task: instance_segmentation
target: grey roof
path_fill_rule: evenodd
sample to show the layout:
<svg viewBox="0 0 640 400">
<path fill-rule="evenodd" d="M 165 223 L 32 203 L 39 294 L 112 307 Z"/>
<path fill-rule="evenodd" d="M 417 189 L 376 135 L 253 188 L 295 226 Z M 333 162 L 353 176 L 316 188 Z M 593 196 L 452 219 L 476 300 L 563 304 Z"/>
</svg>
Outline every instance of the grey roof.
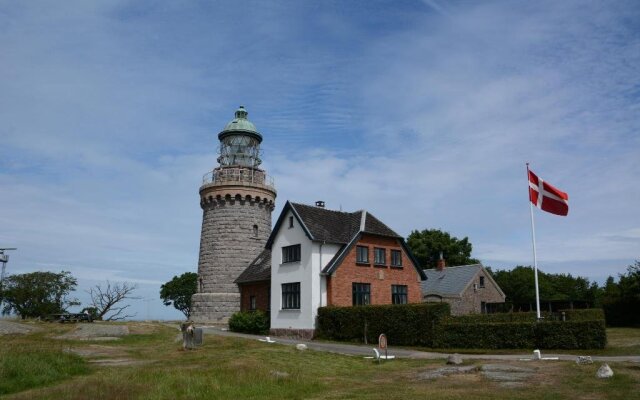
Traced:
<svg viewBox="0 0 640 400">
<path fill-rule="evenodd" d="M 473 264 L 462 266 L 446 267 L 441 271 L 434 269 L 427 269 L 423 270 L 427 276 L 427 280 L 421 283 L 423 296 L 432 295 L 436 295 L 444 297 L 460 296 L 478 272 L 484 269 L 481 264 Z"/>
<path fill-rule="evenodd" d="M 235 281 L 235 283 L 246 283 L 263 281 L 271 279 L 271 249 L 264 249 L 251 263 L 241 274 Z"/>
<path fill-rule="evenodd" d="M 391 237 L 400 237 L 397 233 L 368 212 L 361 210 L 354 212 L 346 212 L 331 210 L 320 207 L 296 203 L 290 203 L 294 211 L 300 218 L 311 235 L 313 240 L 324 241 L 334 243 L 349 243 L 357 233 L 361 231 L 361 223 L 364 215 L 365 222 L 363 231 L 367 233 Z"/>
</svg>

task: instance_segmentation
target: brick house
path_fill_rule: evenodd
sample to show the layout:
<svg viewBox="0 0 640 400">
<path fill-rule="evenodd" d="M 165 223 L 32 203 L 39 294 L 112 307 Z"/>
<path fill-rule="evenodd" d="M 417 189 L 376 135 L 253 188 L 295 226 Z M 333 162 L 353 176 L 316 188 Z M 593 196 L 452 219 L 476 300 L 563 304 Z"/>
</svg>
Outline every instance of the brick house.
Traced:
<svg viewBox="0 0 640 400">
<path fill-rule="evenodd" d="M 421 282 L 427 278 L 408 248 L 403 238 L 367 211 L 346 212 L 324 209 L 324 203 L 319 202 L 314 206 L 287 202 L 284 207 L 271 233 L 264 250 L 241 275 L 236 281 L 240 285 L 242 310 L 263 309 L 266 290 L 270 292 L 268 309 L 271 313 L 271 328 L 273 334 L 292 334 L 305 337 L 312 337 L 315 327 L 318 307 L 333 305 L 339 306 L 417 303 L 422 301 Z"/>
<path fill-rule="evenodd" d="M 446 267 L 444 262 L 441 258 L 437 268 L 424 270 L 428 279 L 422 283 L 423 302 L 446 302 L 450 304 L 452 315 L 474 314 L 491 312 L 493 304 L 505 302 L 505 294 L 484 267 L 480 264 L 450 267 Z"/>
</svg>

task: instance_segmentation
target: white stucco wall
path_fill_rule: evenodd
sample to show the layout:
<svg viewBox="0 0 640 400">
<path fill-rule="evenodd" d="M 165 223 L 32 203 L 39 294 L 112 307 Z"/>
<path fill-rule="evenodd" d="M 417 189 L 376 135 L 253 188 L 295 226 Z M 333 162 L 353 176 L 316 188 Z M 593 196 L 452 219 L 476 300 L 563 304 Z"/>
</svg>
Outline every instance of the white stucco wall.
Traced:
<svg viewBox="0 0 640 400">
<path fill-rule="evenodd" d="M 294 215 L 289 211 L 274 239 L 272 246 L 271 275 L 271 329 L 315 329 L 315 322 L 318 307 L 326 304 L 326 280 L 320 273 L 322 269 L 333 257 L 339 249 L 340 245 L 313 242 L 309 239 L 295 217 L 293 227 L 289 228 L 289 217 Z M 300 282 L 300 310 L 282 310 L 282 284 Z M 301 244 L 301 261 L 282 264 L 282 248 L 287 246 Z"/>
</svg>

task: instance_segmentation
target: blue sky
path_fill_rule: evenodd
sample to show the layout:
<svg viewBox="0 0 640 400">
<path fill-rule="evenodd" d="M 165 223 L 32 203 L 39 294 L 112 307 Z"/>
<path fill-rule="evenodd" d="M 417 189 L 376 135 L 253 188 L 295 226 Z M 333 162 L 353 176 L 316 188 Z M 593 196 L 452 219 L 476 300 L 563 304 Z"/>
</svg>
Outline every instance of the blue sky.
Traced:
<svg viewBox="0 0 640 400">
<path fill-rule="evenodd" d="M 496 269 L 532 263 L 525 162 L 541 177 L 570 194 L 570 213 L 566 219 L 535 211 L 539 266 L 545 272 L 578 274 L 600 282 L 640 258 L 640 156 L 640 3 L 633 1 L 601 2 L 450 2 L 410 1 L 266 1 L 164 2 L 136 1 L 0 2 L 0 247 L 19 247 L 11 256 L 7 272 L 18 273 L 40 270 L 70 270 L 79 280 L 78 297 L 86 301 L 85 289 L 107 280 L 137 282 L 141 299 L 131 303 L 139 318 L 180 318 L 180 314 L 163 306 L 158 297 L 159 285 L 184 272 L 196 271 L 201 217 L 198 195 L 202 175 L 216 166 L 217 135 L 242 103 L 263 135 L 264 166 L 275 179 L 278 196 L 274 220 L 287 199 L 311 204 L 323 199 L 329 208 L 348 210 L 367 209 L 405 237 L 414 229 L 439 228 L 472 240 L 475 256 Z"/>
</svg>

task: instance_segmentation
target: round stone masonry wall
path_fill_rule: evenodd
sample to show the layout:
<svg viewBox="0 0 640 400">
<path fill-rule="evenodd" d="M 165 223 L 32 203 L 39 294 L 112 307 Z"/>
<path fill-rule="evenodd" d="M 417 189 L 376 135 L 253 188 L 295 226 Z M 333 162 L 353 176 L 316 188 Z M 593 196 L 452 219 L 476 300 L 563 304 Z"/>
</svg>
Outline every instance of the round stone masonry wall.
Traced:
<svg viewBox="0 0 640 400">
<path fill-rule="evenodd" d="M 238 277 L 264 248 L 271 231 L 271 213 L 274 207 L 272 199 L 237 195 L 232 197 L 224 187 L 219 190 L 209 190 L 203 194 L 201 190 L 203 214 L 198 270 L 198 293 L 192 297 L 192 320 L 199 322 L 210 322 L 225 323 L 233 313 L 240 311 L 240 295 L 238 287 L 234 282 Z M 223 191 L 228 193 L 223 196 L 215 194 Z"/>
</svg>

